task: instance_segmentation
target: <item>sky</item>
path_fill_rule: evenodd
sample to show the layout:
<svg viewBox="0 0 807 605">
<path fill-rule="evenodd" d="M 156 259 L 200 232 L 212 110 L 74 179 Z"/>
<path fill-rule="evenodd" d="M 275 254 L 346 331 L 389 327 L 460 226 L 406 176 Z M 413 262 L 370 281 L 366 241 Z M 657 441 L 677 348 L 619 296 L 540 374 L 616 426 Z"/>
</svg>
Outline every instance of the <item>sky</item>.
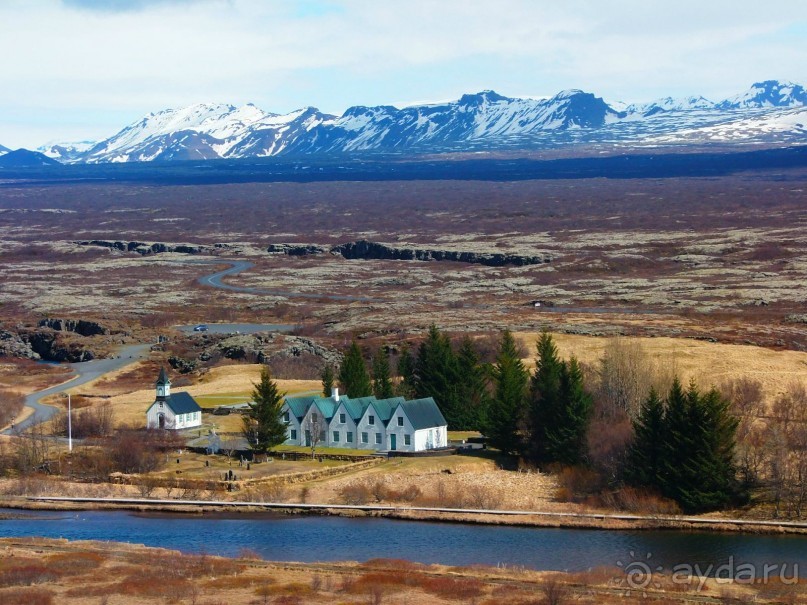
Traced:
<svg viewBox="0 0 807 605">
<path fill-rule="evenodd" d="M 775 79 L 807 84 L 807 1 L 791 0 L 581 0 L 0 0 L 0 42 L 5 56 L 0 62 L 0 146 L 34 148 L 45 143 L 104 139 L 150 112 L 202 102 L 253 103 L 264 110 L 282 114 L 308 105 L 336 115 L 353 105 L 400 105 L 456 99 L 463 94 L 489 89 L 508 96 L 551 96 L 564 89 L 579 88 L 611 101 L 644 102 L 667 96 L 702 95 L 715 101 L 744 92 L 756 81 Z"/>
</svg>

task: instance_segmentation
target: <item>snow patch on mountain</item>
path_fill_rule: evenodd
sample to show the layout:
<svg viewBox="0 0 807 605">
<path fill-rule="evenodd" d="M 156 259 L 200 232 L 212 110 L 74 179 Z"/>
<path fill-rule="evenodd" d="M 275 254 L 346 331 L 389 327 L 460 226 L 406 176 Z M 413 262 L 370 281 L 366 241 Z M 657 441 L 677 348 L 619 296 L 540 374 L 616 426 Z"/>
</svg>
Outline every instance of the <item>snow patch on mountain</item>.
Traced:
<svg viewBox="0 0 807 605">
<path fill-rule="evenodd" d="M 489 90 L 464 95 L 455 101 L 396 107 L 391 105 L 350 107 L 340 116 L 325 114 L 310 106 L 285 114 L 268 113 L 251 104 L 238 107 L 228 104 L 206 103 L 151 113 L 111 137 L 83 150 L 74 145 L 51 146 L 46 152 L 63 161 L 114 162 L 263 157 L 285 154 L 438 152 L 476 149 L 533 148 L 581 143 L 631 145 L 724 140 L 803 140 L 802 117 L 789 111 L 807 106 L 807 93 L 801 85 L 768 81 L 754 84 L 746 93 L 716 103 L 699 95 L 682 98 L 667 97 L 645 104 L 608 103 L 591 93 L 575 89 L 562 91 L 551 97 L 510 98 Z"/>
</svg>

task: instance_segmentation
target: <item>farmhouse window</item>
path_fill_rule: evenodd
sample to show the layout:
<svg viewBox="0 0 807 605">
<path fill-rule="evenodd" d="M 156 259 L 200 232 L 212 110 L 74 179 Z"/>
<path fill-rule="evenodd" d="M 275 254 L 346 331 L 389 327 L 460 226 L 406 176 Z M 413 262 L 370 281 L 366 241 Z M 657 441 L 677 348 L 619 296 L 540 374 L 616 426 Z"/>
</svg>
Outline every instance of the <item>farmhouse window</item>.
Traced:
<svg viewBox="0 0 807 605">
<path fill-rule="evenodd" d="M 291 429 L 293 430 L 290 430 L 290 439 L 292 440 L 296 440 L 297 438 L 297 432 L 295 429 Z"/>
<path fill-rule="evenodd" d="M 351 432 L 347 432 L 346 437 L 346 442 L 351 443 L 353 443 L 353 433 Z"/>
<path fill-rule="evenodd" d="M 287 423 L 289 423 L 290 419 L 289 413 L 287 412 L 286 411 L 283 415 L 283 421 Z"/>
<path fill-rule="evenodd" d="M 368 442 L 368 433 L 366 432 L 362 432 L 361 435 L 361 441 L 362 443 L 367 444 Z"/>
<path fill-rule="evenodd" d="M 397 425 L 401 427 L 404 426 L 404 418 L 401 416 L 400 415 L 397 419 Z"/>
<path fill-rule="evenodd" d="M 340 435 L 339 431 L 333 431 L 333 442 L 339 442 L 340 440 Z"/>
<path fill-rule="evenodd" d="M 381 433 L 375 433 L 375 443 L 377 444 L 381 444 L 382 442 L 382 437 Z"/>
<path fill-rule="evenodd" d="M 404 445 L 409 446 L 411 445 L 411 435 L 407 434 L 405 434 L 404 437 Z"/>
<path fill-rule="evenodd" d="M 326 441 L 326 431 L 324 430 L 323 429 L 320 433 L 319 441 L 324 442 Z"/>
<path fill-rule="evenodd" d="M 370 425 L 374 425 L 375 423 L 375 418 L 373 415 L 369 415 L 371 416 L 368 416 L 368 424 Z"/>
<path fill-rule="evenodd" d="M 343 424 L 346 422 L 346 416 L 344 413 L 340 413 L 339 418 L 339 422 Z"/>
</svg>

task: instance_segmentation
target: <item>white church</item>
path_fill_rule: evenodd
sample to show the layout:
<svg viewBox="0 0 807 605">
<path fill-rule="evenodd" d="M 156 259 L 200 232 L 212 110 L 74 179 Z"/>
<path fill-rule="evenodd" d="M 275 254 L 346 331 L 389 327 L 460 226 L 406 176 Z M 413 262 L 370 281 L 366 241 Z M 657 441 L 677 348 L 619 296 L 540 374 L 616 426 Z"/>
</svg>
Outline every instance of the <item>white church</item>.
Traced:
<svg viewBox="0 0 807 605">
<path fill-rule="evenodd" d="M 152 429 L 179 430 L 192 428 L 201 426 L 202 421 L 201 417 L 202 413 L 201 408 L 191 395 L 185 392 L 171 393 L 171 383 L 164 369 L 161 368 L 156 384 L 156 399 L 146 412 L 146 427 Z"/>
</svg>

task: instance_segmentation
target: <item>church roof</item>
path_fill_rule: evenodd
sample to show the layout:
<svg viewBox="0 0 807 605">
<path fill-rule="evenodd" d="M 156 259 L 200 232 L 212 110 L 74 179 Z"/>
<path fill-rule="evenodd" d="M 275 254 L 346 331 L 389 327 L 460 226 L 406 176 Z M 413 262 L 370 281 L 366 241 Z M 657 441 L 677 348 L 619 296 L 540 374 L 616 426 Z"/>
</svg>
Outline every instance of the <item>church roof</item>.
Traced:
<svg viewBox="0 0 807 605">
<path fill-rule="evenodd" d="M 165 399 L 165 403 L 176 415 L 202 411 L 201 408 L 191 395 L 186 392 L 178 392 Z"/>
<path fill-rule="evenodd" d="M 157 386 L 170 384 L 170 381 L 165 371 L 164 367 L 161 367 L 159 375 L 155 385 L 159 385 Z"/>
</svg>

